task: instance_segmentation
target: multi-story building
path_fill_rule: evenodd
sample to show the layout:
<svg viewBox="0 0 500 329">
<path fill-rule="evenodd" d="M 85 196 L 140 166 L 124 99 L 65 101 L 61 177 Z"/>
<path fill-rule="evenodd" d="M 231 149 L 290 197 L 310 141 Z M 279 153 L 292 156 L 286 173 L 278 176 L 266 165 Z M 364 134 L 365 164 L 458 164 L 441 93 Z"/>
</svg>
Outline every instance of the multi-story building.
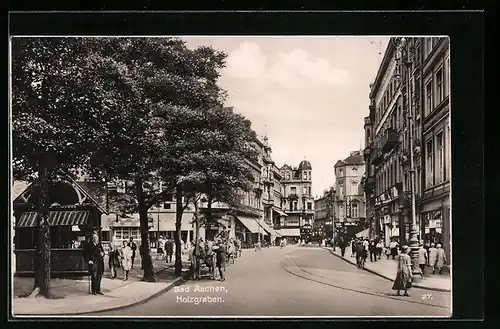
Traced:
<svg viewBox="0 0 500 329">
<path fill-rule="evenodd" d="M 323 237 L 332 238 L 333 236 L 333 228 L 334 208 L 334 204 L 335 190 L 333 186 L 328 189 L 324 190 L 323 195 L 314 201 L 314 213 L 313 230 L 321 233 Z"/>
<path fill-rule="evenodd" d="M 401 142 L 401 132 L 403 125 L 403 96 L 401 88 L 402 81 L 405 81 L 405 72 L 397 58 L 398 54 L 395 40 L 391 38 L 374 81 L 371 85 L 370 98 L 370 115 L 365 118 L 365 125 L 366 143 L 364 153 L 366 164 L 365 192 L 370 200 L 366 203 L 372 220 L 370 227 L 375 230 L 371 235 L 376 235 L 384 238 L 387 245 L 391 238 L 400 238 L 405 236 L 404 227 L 402 217 L 402 202 L 399 196 L 404 193 L 401 178 L 402 167 L 400 161 L 401 150 L 399 146 Z"/>
<path fill-rule="evenodd" d="M 335 207 L 334 211 L 335 215 L 334 224 L 337 229 L 346 231 L 349 236 L 363 229 L 365 225 L 365 195 L 361 183 L 365 170 L 362 151 L 352 151 L 349 156 L 343 160 L 338 160 L 334 167 L 335 171 Z"/>
<path fill-rule="evenodd" d="M 422 47 L 421 86 L 421 94 L 420 105 L 423 110 L 421 114 L 422 119 L 421 128 L 421 160 L 423 172 L 420 183 L 421 199 L 422 234 L 425 240 L 442 243 L 448 259 L 450 259 L 450 200 L 451 154 L 450 107 L 450 57 L 449 38 L 445 37 L 421 38 Z"/>
<path fill-rule="evenodd" d="M 314 199 L 312 195 L 312 181 L 311 179 L 312 167 L 309 161 L 303 160 L 298 167 L 294 167 L 284 164 L 280 169 L 282 189 L 282 193 L 281 208 L 287 216 L 284 219 L 283 225 L 280 225 L 278 232 L 283 236 L 291 240 L 303 238 L 309 239 L 312 231 L 312 224 L 314 213 Z"/>
<path fill-rule="evenodd" d="M 449 38 L 407 38 L 405 46 L 398 49 L 398 40 L 391 38 L 375 80 L 371 86 L 369 116 L 364 119 L 366 147 L 364 153 L 367 174 L 363 181 L 367 200 L 367 216 L 374 219 L 371 226 L 375 234 L 384 236 L 387 244 L 391 237 L 398 238 L 401 243 L 408 243 L 410 227 L 412 220 L 412 183 L 415 196 L 416 223 L 419 229 L 418 239 L 429 241 L 442 242 L 448 257 L 450 252 L 450 181 L 451 167 L 449 111 L 450 78 L 449 53 Z M 413 181 L 410 156 L 413 150 Z M 410 150 L 410 136 L 414 149 Z"/>
</svg>

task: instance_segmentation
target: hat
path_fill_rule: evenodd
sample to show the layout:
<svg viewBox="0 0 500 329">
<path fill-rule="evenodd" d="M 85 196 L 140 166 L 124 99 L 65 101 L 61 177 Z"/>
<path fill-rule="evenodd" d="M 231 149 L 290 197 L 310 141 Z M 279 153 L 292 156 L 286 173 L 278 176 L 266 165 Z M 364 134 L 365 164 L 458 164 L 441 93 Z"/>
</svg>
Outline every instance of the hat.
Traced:
<svg viewBox="0 0 500 329">
<path fill-rule="evenodd" d="M 400 248 L 404 251 L 405 251 L 409 249 L 409 246 L 408 245 L 404 245 Z"/>
<path fill-rule="evenodd" d="M 442 246 L 439 242 L 437 245 L 437 248 L 441 248 Z"/>
</svg>

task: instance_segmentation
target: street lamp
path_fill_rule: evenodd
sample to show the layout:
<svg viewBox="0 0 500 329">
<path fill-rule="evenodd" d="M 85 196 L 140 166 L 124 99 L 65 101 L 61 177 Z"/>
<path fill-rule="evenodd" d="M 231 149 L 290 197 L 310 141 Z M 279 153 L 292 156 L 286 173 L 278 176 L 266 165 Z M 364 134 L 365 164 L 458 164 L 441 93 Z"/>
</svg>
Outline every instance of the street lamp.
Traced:
<svg viewBox="0 0 500 329">
<path fill-rule="evenodd" d="M 411 208 L 411 214 L 410 245 L 410 255 L 412 262 L 412 276 L 415 281 L 420 281 L 422 273 L 418 264 L 418 252 L 419 248 L 418 231 L 416 220 L 415 184 L 415 168 L 413 142 L 413 127 L 414 123 L 413 116 L 412 95 L 411 84 L 411 79 L 413 75 L 413 53 L 414 49 L 410 47 L 408 40 L 405 38 L 395 38 L 398 56 L 397 61 L 402 61 L 405 66 L 406 66 L 408 74 L 406 74 L 406 84 L 408 104 L 408 121 L 410 134 L 409 135 L 410 161 Z"/>
</svg>

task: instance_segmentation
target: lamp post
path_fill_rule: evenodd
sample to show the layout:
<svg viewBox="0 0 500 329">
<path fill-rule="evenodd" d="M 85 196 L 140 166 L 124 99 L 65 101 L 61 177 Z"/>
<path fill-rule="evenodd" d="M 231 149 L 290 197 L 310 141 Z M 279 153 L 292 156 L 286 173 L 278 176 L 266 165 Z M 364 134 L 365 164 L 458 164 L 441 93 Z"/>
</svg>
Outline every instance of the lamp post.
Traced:
<svg viewBox="0 0 500 329">
<path fill-rule="evenodd" d="M 406 83 L 408 106 L 408 128 L 410 132 L 409 137 L 410 159 L 410 165 L 411 209 L 411 214 L 410 245 L 410 255 L 412 262 L 412 275 L 415 282 L 421 280 L 421 271 L 418 264 L 418 252 L 419 248 L 418 231 L 416 220 L 415 183 L 415 168 L 413 142 L 413 124 L 414 126 L 412 99 L 411 81 L 413 74 L 413 49 L 411 49 L 407 39 L 405 38 L 396 38 L 397 46 L 397 50 L 400 55 L 396 60 L 402 61 L 406 67 L 407 71 L 406 79 L 405 83 Z M 406 54 L 406 58 L 402 57 Z"/>
</svg>

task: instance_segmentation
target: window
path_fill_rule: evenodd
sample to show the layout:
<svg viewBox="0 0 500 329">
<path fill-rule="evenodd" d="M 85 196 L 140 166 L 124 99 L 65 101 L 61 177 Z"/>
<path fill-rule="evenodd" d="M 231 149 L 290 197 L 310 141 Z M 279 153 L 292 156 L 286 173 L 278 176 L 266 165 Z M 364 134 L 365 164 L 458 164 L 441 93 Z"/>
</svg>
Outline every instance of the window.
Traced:
<svg viewBox="0 0 500 329">
<path fill-rule="evenodd" d="M 307 193 L 308 191 L 307 187 L 303 187 L 303 194 L 305 195 L 309 193 Z"/>
<path fill-rule="evenodd" d="M 438 184 L 443 182 L 444 180 L 444 157 L 443 138 L 443 134 L 441 131 L 436 137 L 437 157 L 437 167 L 438 165 L 437 172 L 437 182 Z"/>
<path fill-rule="evenodd" d="M 343 175 L 343 171 L 341 168 L 339 171 L 339 176 L 342 177 Z"/>
<path fill-rule="evenodd" d="M 415 48 L 415 62 L 417 65 L 420 64 L 420 45 L 416 45 Z"/>
<path fill-rule="evenodd" d="M 425 111 L 426 115 L 427 115 L 432 112 L 433 108 L 432 84 L 432 80 L 429 80 L 426 85 L 426 102 Z"/>
<path fill-rule="evenodd" d="M 357 176 L 357 168 L 353 168 L 352 171 L 353 176 Z"/>
<path fill-rule="evenodd" d="M 426 187 L 428 188 L 433 186 L 434 184 L 434 172 L 433 151 L 433 141 L 432 139 L 427 142 L 426 147 Z"/>
<path fill-rule="evenodd" d="M 293 204 L 293 210 L 297 210 L 298 208 L 298 203 L 296 200 Z"/>
<path fill-rule="evenodd" d="M 296 189 L 296 187 L 291 187 L 291 194 L 297 194 Z"/>
<path fill-rule="evenodd" d="M 341 219 L 345 218 L 344 206 L 342 205 L 343 204 L 339 205 L 339 216 Z"/>
<path fill-rule="evenodd" d="M 432 38 L 427 38 L 426 41 L 426 56 L 427 56 L 431 53 L 433 46 L 433 42 Z"/>
<path fill-rule="evenodd" d="M 171 204 L 169 203 L 164 203 L 164 209 L 172 209 L 171 206 Z"/>
<path fill-rule="evenodd" d="M 307 180 L 307 173 L 305 170 L 303 173 L 303 179 L 306 180 Z"/>
<path fill-rule="evenodd" d="M 351 208 L 351 217 L 353 218 L 357 218 L 359 217 L 358 204 L 356 203 L 352 203 Z"/>
<path fill-rule="evenodd" d="M 313 203 L 309 202 L 307 204 L 307 210 L 312 210 L 312 204 Z"/>
<path fill-rule="evenodd" d="M 311 195 L 311 187 L 308 187 L 308 194 Z"/>
<path fill-rule="evenodd" d="M 444 98 L 444 94 L 443 75 L 443 70 L 441 67 L 436 73 L 435 77 L 436 79 L 436 104 L 440 104 Z"/>
</svg>

